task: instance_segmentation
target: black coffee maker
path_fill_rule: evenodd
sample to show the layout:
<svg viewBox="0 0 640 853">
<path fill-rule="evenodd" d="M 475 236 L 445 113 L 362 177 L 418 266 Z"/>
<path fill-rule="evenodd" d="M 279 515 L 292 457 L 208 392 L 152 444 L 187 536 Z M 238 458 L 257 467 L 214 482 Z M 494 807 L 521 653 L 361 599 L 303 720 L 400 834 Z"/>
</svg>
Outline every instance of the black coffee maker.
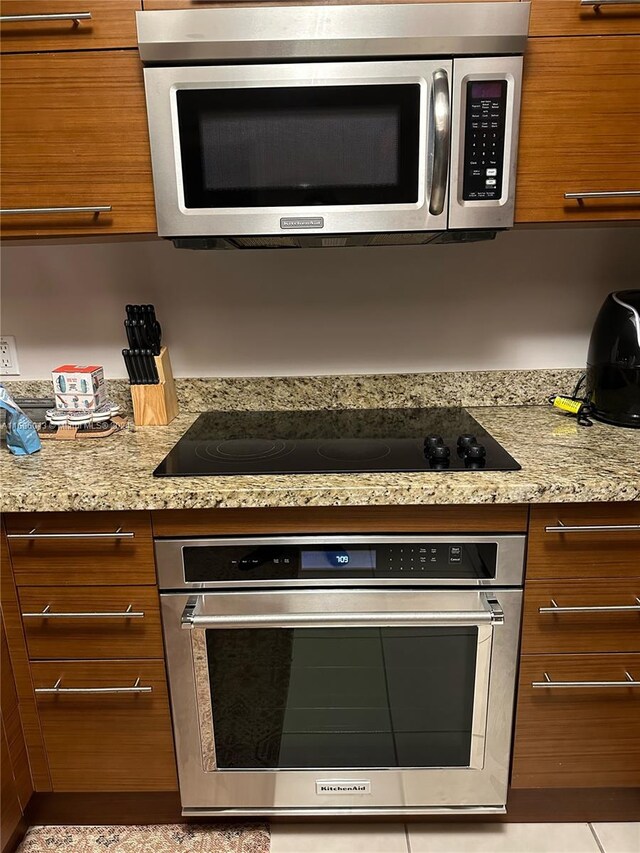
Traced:
<svg viewBox="0 0 640 853">
<path fill-rule="evenodd" d="M 590 414 L 600 421 L 619 426 L 640 428 L 640 290 L 627 290 L 609 293 L 596 319 L 590 341 L 588 356 L 586 385 L 587 389 L 586 399 L 591 406 Z"/>
</svg>

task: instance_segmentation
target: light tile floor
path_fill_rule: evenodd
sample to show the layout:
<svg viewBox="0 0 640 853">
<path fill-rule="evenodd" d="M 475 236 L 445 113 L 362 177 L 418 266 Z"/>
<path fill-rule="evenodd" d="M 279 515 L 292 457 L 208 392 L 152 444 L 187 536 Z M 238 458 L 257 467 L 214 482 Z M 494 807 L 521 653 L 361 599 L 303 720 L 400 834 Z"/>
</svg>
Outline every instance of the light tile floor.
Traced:
<svg viewBox="0 0 640 853">
<path fill-rule="evenodd" d="M 20 848 L 20 853 L 640 853 L 640 823 L 459 824 L 345 823 L 318 823 L 274 823 L 271 827 L 271 845 L 269 850 L 269 833 L 265 825 L 178 825 L 123 827 L 32 827 Z"/>
<path fill-rule="evenodd" d="M 521 824 L 461 824 L 413 823 L 408 825 L 375 823 L 367 824 L 329 824 L 323 823 L 301 824 L 274 823 L 271 827 L 271 853 L 640 853 L 640 823 L 603 823 L 599 824 L 577 823 Z"/>
</svg>

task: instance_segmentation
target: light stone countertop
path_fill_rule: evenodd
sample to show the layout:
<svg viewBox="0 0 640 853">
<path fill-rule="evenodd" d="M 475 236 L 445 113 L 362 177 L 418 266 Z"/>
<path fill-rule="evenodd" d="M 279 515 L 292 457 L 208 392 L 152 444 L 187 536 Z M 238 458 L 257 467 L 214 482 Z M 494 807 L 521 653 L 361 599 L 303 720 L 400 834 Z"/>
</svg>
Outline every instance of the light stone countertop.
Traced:
<svg viewBox="0 0 640 853">
<path fill-rule="evenodd" d="M 487 407 L 467 409 L 522 464 L 521 472 L 473 472 L 282 475 L 153 478 L 152 472 L 195 419 L 195 414 L 182 414 L 168 427 L 138 427 L 104 439 L 66 442 L 44 441 L 42 451 L 30 457 L 12 457 L 3 445 L 0 449 L 0 510 L 6 512 L 32 511 L 139 510 L 231 507 L 385 505 L 629 501 L 640 500 L 640 430 L 622 429 L 596 423 L 590 428 L 579 427 L 574 420 L 546 407 Z"/>
</svg>

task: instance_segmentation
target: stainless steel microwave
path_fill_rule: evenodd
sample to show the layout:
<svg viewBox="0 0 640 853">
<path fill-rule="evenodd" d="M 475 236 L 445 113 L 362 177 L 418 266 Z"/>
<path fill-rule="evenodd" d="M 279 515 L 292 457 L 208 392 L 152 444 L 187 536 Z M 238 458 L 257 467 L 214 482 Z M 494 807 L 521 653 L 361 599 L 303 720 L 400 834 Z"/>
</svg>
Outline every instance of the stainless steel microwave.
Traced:
<svg viewBox="0 0 640 853">
<path fill-rule="evenodd" d="M 159 234 L 181 245 L 235 247 L 425 243 L 447 234 L 451 240 L 492 234 L 513 224 L 517 146 L 523 57 L 528 29 L 529 3 L 514 2 L 213 9 L 137 12 L 138 38 L 143 63 Z"/>
</svg>

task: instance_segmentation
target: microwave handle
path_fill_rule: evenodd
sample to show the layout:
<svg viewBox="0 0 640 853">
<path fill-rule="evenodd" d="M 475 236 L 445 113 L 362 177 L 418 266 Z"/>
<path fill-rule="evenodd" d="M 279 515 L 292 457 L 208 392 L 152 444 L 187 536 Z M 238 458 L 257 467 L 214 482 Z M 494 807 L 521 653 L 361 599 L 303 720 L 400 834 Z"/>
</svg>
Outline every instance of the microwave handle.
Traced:
<svg viewBox="0 0 640 853">
<path fill-rule="evenodd" d="M 445 203 L 450 155 L 451 127 L 450 100 L 448 78 L 447 72 L 443 69 L 434 71 L 432 84 L 433 88 L 433 94 L 431 99 L 432 113 L 431 119 L 434 125 L 434 142 L 433 163 L 429 209 L 429 213 L 433 215 L 439 215 L 443 212 Z"/>
</svg>

